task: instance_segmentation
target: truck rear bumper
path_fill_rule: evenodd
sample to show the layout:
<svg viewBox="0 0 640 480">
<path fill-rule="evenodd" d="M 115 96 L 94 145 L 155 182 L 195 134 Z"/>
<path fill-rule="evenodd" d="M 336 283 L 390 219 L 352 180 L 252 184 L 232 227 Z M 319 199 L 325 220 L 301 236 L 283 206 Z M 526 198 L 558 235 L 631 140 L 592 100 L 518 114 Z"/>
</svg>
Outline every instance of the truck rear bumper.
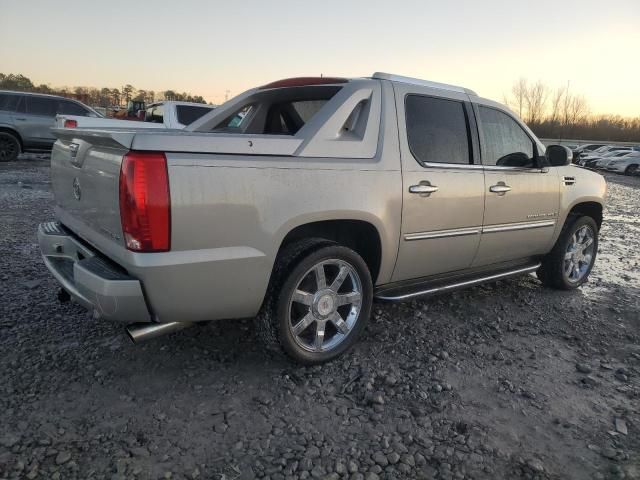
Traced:
<svg viewBox="0 0 640 480">
<path fill-rule="evenodd" d="M 121 268 L 97 255 L 95 251 L 72 236 L 63 226 L 56 222 L 49 222 L 38 225 L 38 240 L 45 264 L 57 280 L 76 302 L 93 312 L 96 316 L 125 323 L 152 322 L 151 316 L 145 300 L 140 281 L 130 276 Z"/>
</svg>

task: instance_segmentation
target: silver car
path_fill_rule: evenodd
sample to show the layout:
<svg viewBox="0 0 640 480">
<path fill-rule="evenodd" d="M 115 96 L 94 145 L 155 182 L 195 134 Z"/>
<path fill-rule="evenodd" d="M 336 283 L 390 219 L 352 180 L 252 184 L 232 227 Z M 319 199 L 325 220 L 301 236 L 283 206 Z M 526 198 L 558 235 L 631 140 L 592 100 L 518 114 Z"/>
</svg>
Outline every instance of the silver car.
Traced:
<svg viewBox="0 0 640 480">
<path fill-rule="evenodd" d="M 82 116 L 101 117 L 96 111 L 78 101 L 58 96 L 41 94 L 0 90 L 0 161 L 14 161 L 21 152 L 47 151 L 51 149 L 56 139 L 51 130 L 55 125 L 55 118 L 57 114 L 65 114 Z"/>
</svg>

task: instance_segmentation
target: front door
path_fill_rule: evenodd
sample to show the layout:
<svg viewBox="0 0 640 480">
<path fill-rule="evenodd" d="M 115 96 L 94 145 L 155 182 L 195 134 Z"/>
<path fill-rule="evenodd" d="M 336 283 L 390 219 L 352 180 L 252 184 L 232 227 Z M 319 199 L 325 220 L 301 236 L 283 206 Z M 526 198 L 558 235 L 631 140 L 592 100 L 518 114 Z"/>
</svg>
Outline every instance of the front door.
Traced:
<svg viewBox="0 0 640 480">
<path fill-rule="evenodd" d="M 515 119 L 505 112 L 489 106 L 478 105 L 476 110 L 479 127 L 486 186 L 483 231 L 477 257 L 473 266 L 480 266 L 543 254 L 550 250 L 558 215 L 560 192 L 560 184 L 556 169 L 539 167 L 537 160 L 541 148 Z"/>
<path fill-rule="evenodd" d="M 476 130 L 472 110 L 466 93 L 412 85 L 394 84 L 400 134 L 403 183 L 403 204 L 401 236 L 398 257 L 392 280 L 400 281 L 468 268 L 472 263 L 479 244 L 484 208 L 484 180 L 482 167 L 474 162 L 478 157 L 477 137 L 469 135 Z"/>
</svg>

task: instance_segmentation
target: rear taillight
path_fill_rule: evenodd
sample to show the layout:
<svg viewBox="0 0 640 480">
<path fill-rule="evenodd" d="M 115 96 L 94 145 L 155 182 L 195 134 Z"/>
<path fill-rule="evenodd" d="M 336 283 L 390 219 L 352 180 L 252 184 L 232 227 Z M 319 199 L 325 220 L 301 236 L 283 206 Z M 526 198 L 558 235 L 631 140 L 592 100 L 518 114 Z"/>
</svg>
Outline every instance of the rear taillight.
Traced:
<svg viewBox="0 0 640 480">
<path fill-rule="evenodd" d="M 76 128 L 77 126 L 77 122 L 76 120 L 66 119 L 64 122 L 64 128 Z"/>
<path fill-rule="evenodd" d="M 126 246 L 130 250 L 138 252 L 161 252 L 170 250 L 170 197 L 166 158 L 163 153 L 155 152 L 130 152 L 124 156 L 120 171 L 119 190 L 121 223 Z"/>
</svg>

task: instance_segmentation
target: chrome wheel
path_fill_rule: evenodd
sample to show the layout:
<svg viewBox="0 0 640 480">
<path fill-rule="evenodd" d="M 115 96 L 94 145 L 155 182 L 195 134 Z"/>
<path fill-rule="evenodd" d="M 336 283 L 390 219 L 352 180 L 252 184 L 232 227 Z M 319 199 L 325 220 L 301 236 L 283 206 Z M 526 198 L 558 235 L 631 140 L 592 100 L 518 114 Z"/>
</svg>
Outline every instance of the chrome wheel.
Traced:
<svg viewBox="0 0 640 480">
<path fill-rule="evenodd" d="M 595 233 L 589 225 L 584 225 L 575 231 L 571 237 L 565 253 L 564 262 L 564 273 L 568 281 L 574 283 L 578 282 L 584 278 L 590 270 L 594 257 L 595 237 Z"/>
<path fill-rule="evenodd" d="M 324 352 L 332 350 L 344 341 L 353 329 L 361 312 L 363 291 L 361 281 L 355 268 L 346 261 L 337 259 L 329 259 L 318 263 L 304 273 L 293 292 L 287 310 L 288 327 L 296 344 L 306 351 L 313 352 Z"/>
</svg>

